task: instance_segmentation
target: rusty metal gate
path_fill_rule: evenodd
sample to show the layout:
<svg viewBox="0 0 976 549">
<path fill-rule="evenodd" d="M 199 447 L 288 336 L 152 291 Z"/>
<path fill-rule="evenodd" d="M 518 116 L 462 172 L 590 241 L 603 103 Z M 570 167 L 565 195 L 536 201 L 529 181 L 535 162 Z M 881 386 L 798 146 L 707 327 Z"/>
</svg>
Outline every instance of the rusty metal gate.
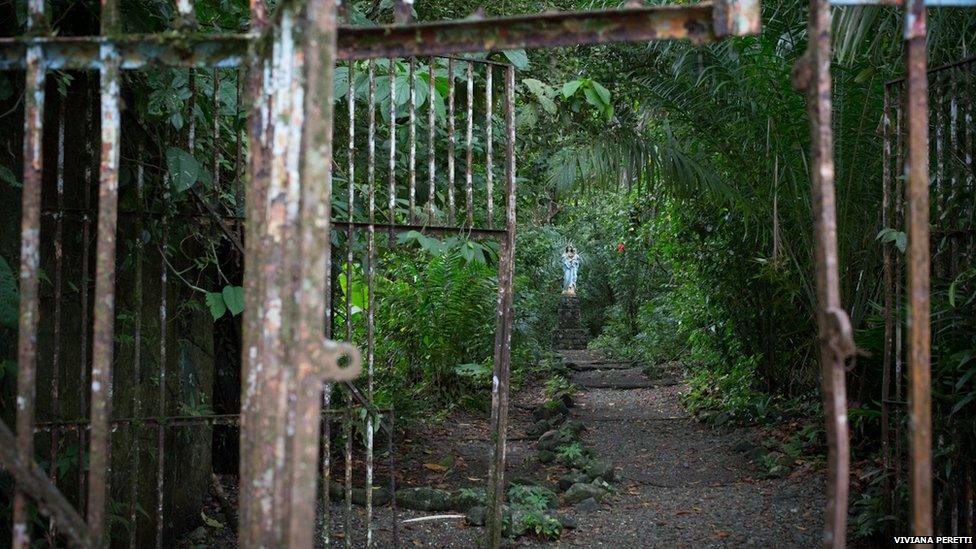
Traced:
<svg viewBox="0 0 976 549">
<path fill-rule="evenodd" d="M 933 293 L 944 294 L 953 291 L 954 282 L 970 265 L 976 246 L 971 226 L 974 214 L 972 197 L 974 192 L 974 112 L 973 95 L 976 90 L 976 58 L 970 58 L 928 70 L 930 83 L 928 128 L 931 181 L 929 198 L 933 206 L 932 242 Z M 884 243 L 884 337 L 883 380 L 881 390 L 881 440 L 884 470 L 886 475 L 886 511 L 895 517 L 902 515 L 893 492 L 905 474 L 904 434 L 908 419 L 906 389 L 912 381 L 905 363 L 907 325 L 903 310 L 909 299 L 905 285 L 905 260 L 896 250 L 895 238 Z M 904 180 L 896 174 L 903 173 L 906 159 L 906 79 L 900 78 L 886 83 L 882 123 L 883 139 L 883 227 L 899 237 L 907 231 Z M 961 472 L 962 484 L 947 485 L 944 478 L 935 494 L 936 511 L 934 517 L 938 530 L 952 534 L 973 531 L 974 465 L 947 455 L 947 467 Z M 933 329 L 933 347 L 938 350 L 932 358 L 933 367 L 951 359 L 944 351 L 946 318 L 935 318 Z M 943 410 L 939 417 L 952 417 Z"/>
<path fill-rule="evenodd" d="M 29 498 L 53 520 L 47 535 L 80 546 L 106 545 L 113 439 L 126 429 L 151 431 L 155 453 L 154 538 L 163 547 L 164 493 L 168 429 L 238 423 L 242 434 L 238 541 L 244 546 L 312 546 L 318 477 L 329 483 L 329 463 L 319 472 L 320 442 L 329 442 L 330 416 L 349 414 L 352 406 L 366 407 L 368 421 L 382 421 L 393 436 L 393 411 L 376 409 L 371 402 L 374 359 L 371 291 L 367 317 L 365 394 L 351 382 L 361 376 L 360 351 L 348 341 L 333 341 L 334 312 L 351 306 L 334 302 L 332 227 L 351 239 L 365 229 L 367 242 L 367 279 L 375 275 L 376 230 L 388 234 L 408 230 L 479 235 L 500 239 L 499 275 L 491 418 L 493 450 L 489 483 L 489 545 L 501 543 L 515 234 L 514 69 L 466 59 L 431 60 L 429 56 L 521 48 L 632 41 L 686 39 L 703 42 L 759 32 L 759 4 L 753 0 L 647 7 L 632 4 L 619 10 L 409 24 L 410 2 L 396 2 L 397 24 L 365 28 L 339 26 L 337 1 L 284 2 L 270 15 L 262 1 L 251 1 L 250 30 L 239 33 L 201 33 L 195 27 L 192 1 L 177 0 L 173 31 L 150 35 L 124 34 L 117 0 L 102 0 L 98 36 L 52 36 L 44 0 L 29 0 L 25 34 L 0 40 L 0 69 L 23 71 L 25 93 L 16 437 L 0 421 L 0 459 L 16 480 L 13 546 L 30 545 Z M 181 67 L 210 74 L 219 89 L 222 72 L 248 68 L 235 78 L 249 99 L 247 161 L 236 144 L 233 169 L 220 168 L 219 128 L 213 132 L 214 177 L 230 173 L 234 184 L 216 188 L 234 194 L 234 212 L 221 211 L 221 202 L 190 188 L 199 209 L 192 217 L 218 231 L 244 256 L 244 312 L 240 414 L 176 416 L 167 405 L 168 274 L 174 274 L 164 236 L 155 276 L 144 277 L 144 258 L 153 255 L 137 245 L 134 297 L 139 302 L 130 372 L 137 387 L 153 373 L 159 394 L 134 398 L 129 418 L 112 417 L 118 351 L 116 270 L 120 213 L 138 227 L 155 223 L 164 235 L 187 217 L 170 209 L 166 189 L 175 174 L 144 172 L 141 147 L 135 146 L 136 211 L 119 210 L 119 193 L 124 138 L 121 73 L 153 67 Z M 35 422 L 39 324 L 49 311 L 40 309 L 43 218 L 54 220 L 54 329 L 59 331 L 63 234 L 70 213 L 82 238 L 79 331 L 82 361 L 77 370 L 81 399 L 77 410 L 58 410 L 64 373 L 51 376 L 52 421 Z M 73 210 L 66 206 L 63 160 L 68 121 L 60 102 L 58 159 L 44 156 L 46 78 L 56 69 L 98 74 L 100 116 L 82 125 L 83 137 L 100 128 L 99 148 L 88 147 L 87 158 L 99 157 L 97 207 L 88 190 L 73 193 L 85 206 Z M 464 139 L 456 139 L 455 116 L 447 116 L 450 145 L 444 159 L 437 157 L 428 134 L 428 185 L 418 183 L 416 136 L 418 76 L 442 62 L 450 75 L 449 109 L 454 110 L 455 69 L 463 83 Z M 407 67 L 407 94 L 408 169 L 402 170 L 395 139 L 389 139 L 386 208 L 379 207 L 375 118 L 377 70 Z M 336 65 L 347 62 L 346 75 L 367 71 L 367 195 L 356 204 L 357 138 L 354 94 L 347 94 L 348 130 L 346 163 L 334 162 L 334 84 Z M 475 83 L 484 84 L 484 154 L 491 159 L 494 138 L 504 145 L 504 172 L 496 211 L 491 167 L 475 187 L 472 167 Z M 140 348 L 144 286 L 150 278 L 159 291 L 157 371 L 144 372 Z M 59 443 L 69 432 L 77 436 L 76 506 L 65 497 L 63 480 L 56 477 Z M 333 166 L 345 169 L 348 183 L 345 216 L 333 212 Z M 56 205 L 44 214 L 41 178 L 54 164 L 57 177 Z M 52 465 L 46 473 L 34 460 L 36 433 L 49 436 Z M 503 97 L 504 135 L 491 136 L 494 97 Z M 121 513 L 135 520 L 140 485 L 133 483 Z M 342 384 L 347 407 L 330 413 L 333 384 Z M 93 297 L 88 297 L 88 244 L 95 239 Z M 401 119 L 393 100 L 386 135 L 395 136 Z M 196 148 L 191 94 L 189 130 L 184 139 L 191 152 Z M 351 450 L 346 436 L 345 484 L 350 487 Z M 146 178 L 153 179 L 162 195 L 150 201 Z M 367 443 L 367 478 L 372 475 L 372 442 Z M 456 160 L 454 142 L 463 143 L 464 161 Z M 140 444 L 134 443 L 133 463 L 140 468 Z M 245 223 L 236 209 L 246 195 Z M 87 364 L 89 331 L 92 337 L 90 373 Z M 133 528 L 128 545 L 142 544 Z M 464 164 L 463 181 L 456 180 L 457 164 Z M 81 462 L 88 446 L 87 475 Z M 500 76 L 503 93 L 492 91 Z M 392 77 L 389 95 L 399 93 Z"/>
</svg>

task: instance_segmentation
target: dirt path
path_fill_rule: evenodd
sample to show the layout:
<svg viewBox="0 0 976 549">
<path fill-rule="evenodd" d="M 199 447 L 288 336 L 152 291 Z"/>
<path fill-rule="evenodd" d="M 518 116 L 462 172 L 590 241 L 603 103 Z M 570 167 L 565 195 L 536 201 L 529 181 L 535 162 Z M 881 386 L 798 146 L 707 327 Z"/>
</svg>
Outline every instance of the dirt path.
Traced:
<svg viewBox="0 0 976 549">
<path fill-rule="evenodd" d="M 824 498 L 821 475 L 811 474 L 788 478 L 758 480 L 756 469 L 743 454 L 733 451 L 733 446 L 751 434 L 746 430 L 725 431 L 704 425 L 688 416 L 679 398 L 682 387 L 672 377 L 676 372 L 663 372 L 660 380 L 651 381 L 636 368 L 602 369 L 603 355 L 593 351 L 568 351 L 563 353 L 575 367 L 573 377 L 578 384 L 591 387 L 580 392 L 571 415 L 590 427 L 582 434 L 585 445 L 597 449 L 601 458 L 613 463 L 620 471 L 616 494 L 594 513 L 570 512 L 578 521 L 578 529 L 566 531 L 562 543 L 569 546 L 646 547 L 703 546 L 815 547 L 819 544 Z"/>
<path fill-rule="evenodd" d="M 612 493 L 600 503 L 561 505 L 554 512 L 573 521 L 576 527 L 564 529 L 559 543 L 546 543 L 528 536 L 517 539 L 515 547 L 553 546 L 633 548 L 656 547 L 814 547 L 819 545 L 824 498 L 822 475 L 801 464 L 782 478 L 765 478 L 741 447 L 760 436 L 755 429 L 714 428 L 690 417 L 681 403 L 679 373 L 665 368 L 651 379 L 633 364 L 609 360 L 597 351 L 563 351 L 562 355 L 572 381 L 579 387 L 567 419 L 581 421 L 585 426 L 579 441 L 617 469 Z M 490 431 L 486 414 L 459 412 L 432 426 L 425 424 L 408 429 L 397 442 L 397 488 L 426 487 L 455 492 L 462 488 L 481 489 L 487 484 Z M 393 547 L 393 524 L 401 547 L 475 547 L 486 531 L 459 518 L 402 523 L 406 520 L 459 512 L 425 512 L 400 508 L 394 518 L 392 509 L 387 505 L 374 508 L 374 540 L 377 547 Z M 507 475 L 509 482 L 540 481 L 554 489 L 560 475 L 570 472 L 565 466 L 539 463 L 536 438 L 527 434 L 535 422 L 532 411 L 545 401 L 542 379 L 533 379 L 511 396 Z M 341 502 L 329 504 L 333 547 L 343 547 L 345 515 Z M 365 546 L 365 508 L 355 505 L 350 516 L 353 547 Z M 378 456 L 376 485 L 385 487 L 389 478 L 384 458 Z M 235 546 L 232 536 L 210 540 L 206 546 Z M 362 487 L 362 462 L 356 459 L 354 483 Z M 325 514 L 320 506 L 318 528 L 320 536 Z M 220 511 L 210 508 L 211 517 Z"/>
</svg>

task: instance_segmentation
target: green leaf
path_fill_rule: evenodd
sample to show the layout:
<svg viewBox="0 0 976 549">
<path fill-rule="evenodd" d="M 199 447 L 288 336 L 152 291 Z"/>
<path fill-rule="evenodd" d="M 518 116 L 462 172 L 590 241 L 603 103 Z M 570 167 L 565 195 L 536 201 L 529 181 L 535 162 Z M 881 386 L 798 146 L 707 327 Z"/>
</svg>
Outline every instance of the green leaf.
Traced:
<svg viewBox="0 0 976 549">
<path fill-rule="evenodd" d="M 603 104 L 609 106 L 610 102 L 611 95 L 609 91 L 603 86 L 599 83 L 595 81 L 590 81 L 591 85 L 598 95 L 601 100 Z"/>
<path fill-rule="evenodd" d="M 568 98 L 575 94 L 583 82 L 579 79 L 565 82 L 562 88 L 562 93 L 564 98 Z"/>
<path fill-rule="evenodd" d="M 526 53 L 524 49 L 518 49 L 516 50 L 505 50 L 503 53 L 510 63 L 520 70 L 528 69 L 530 64 Z"/>
<path fill-rule="evenodd" d="M 201 165 L 191 154 L 181 149 L 174 147 L 169 147 L 166 152 L 167 161 L 167 165 L 172 182 L 173 190 L 179 193 L 184 192 L 197 182 L 201 175 Z"/>
<path fill-rule="evenodd" d="M 217 320 L 226 314 L 227 308 L 222 293 L 216 292 L 208 292 L 205 299 L 214 320 Z"/>
<path fill-rule="evenodd" d="M 244 294 L 242 286 L 231 286 L 229 285 L 224 287 L 222 292 L 223 300 L 233 316 L 236 316 L 244 310 Z"/>
<path fill-rule="evenodd" d="M 529 78 L 523 80 L 523 84 L 533 93 L 545 111 L 551 114 L 555 114 L 557 109 L 552 97 L 554 90 L 548 85 L 536 79 Z"/>
</svg>

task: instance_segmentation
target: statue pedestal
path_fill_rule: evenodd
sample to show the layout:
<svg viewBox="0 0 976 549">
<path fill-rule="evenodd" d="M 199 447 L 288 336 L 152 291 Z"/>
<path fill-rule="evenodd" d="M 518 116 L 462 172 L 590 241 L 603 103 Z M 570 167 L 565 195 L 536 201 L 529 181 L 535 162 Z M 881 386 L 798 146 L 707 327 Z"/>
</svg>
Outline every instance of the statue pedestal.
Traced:
<svg viewBox="0 0 976 549">
<path fill-rule="evenodd" d="M 588 341 L 587 333 L 581 326 L 579 300 L 575 295 L 562 294 L 560 298 L 557 314 L 557 326 L 554 338 L 553 347 L 557 350 L 574 350 L 585 349 Z"/>
</svg>

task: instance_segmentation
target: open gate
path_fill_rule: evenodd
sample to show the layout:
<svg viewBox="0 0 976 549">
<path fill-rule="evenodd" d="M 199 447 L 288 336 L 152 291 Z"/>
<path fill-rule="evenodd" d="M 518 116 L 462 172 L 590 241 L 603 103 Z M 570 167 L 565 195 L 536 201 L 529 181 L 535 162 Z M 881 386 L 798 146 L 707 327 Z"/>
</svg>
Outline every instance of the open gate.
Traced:
<svg viewBox="0 0 976 549">
<path fill-rule="evenodd" d="M 616 42 L 685 39 L 702 42 L 759 32 L 759 6 L 756 0 L 720 0 L 710 3 L 647 7 L 629 4 L 620 10 L 409 24 L 410 2 L 397 2 L 398 24 L 366 28 L 339 26 L 336 1 L 283 2 L 272 16 L 261 1 L 251 1 L 251 31 L 237 34 L 205 34 L 194 31 L 192 1 L 178 0 L 178 32 L 147 36 L 122 34 L 117 0 L 102 0 L 100 36 L 54 37 L 49 34 L 44 0 L 29 0 L 26 34 L 0 40 L 0 68 L 26 71 L 16 453 L 12 433 L 0 423 L 0 458 L 17 480 L 14 546 L 27 547 L 26 497 L 36 500 L 52 516 L 59 531 L 76 546 L 102 545 L 105 533 L 112 404 L 120 139 L 120 71 L 159 66 L 223 69 L 250 66 L 246 91 L 257 107 L 251 111 L 246 227 L 245 326 L 242 363 L 240 543 L 245 546 L 312 546 L 323 392 L 328 405 L 328 383 L 347 383 L 360 375 L 360 352 L 350 344 L 331 340 L 332 251 L 329 229 L 364 230 L 373 244 L 376 230 L 480 230 L 501 238 L 499 289 L 493 385 L 490 545 L 500 544 L 505 458 L 515 216 L 514 71 L 504 67 L 506 147 L 504 229 L 493 229 L 490 192 L 485 207 L 486 217 L 476 217 L 468 171 L 463 189 L 465 220 L 454 220 L 456 202 L 448 203 L 449 221 L 441 226 L 427 222 L 414 194 L 415 174 L 412 163 L 407 191 L 391 166 L 388 199 L 408 196 L 408 217 L 377 217 L 372 191 L 367 219 L 331 219 L 334 136 L 333 78 L 337 61 L 364 61 L 371 76 L 379 59 L 402 58 L 413 71 L 418 57 L 498 50 Z M 43 156 L 45 77 L 50 70 L 98 71 L 101 84 L 101 127 L 90 407 L 89 474 L 82 481 L 87 493 L 87 519 L 83 519 L 34 462 L 34 410 L 41 244 L 41 181 Z M 825 545 L 841 548 L 845 542 L 848 459 L 844 362 L 854 351 L 849 321 L 840 304 L 834 203 L 830 87 L 830 4 L 849 5 L 860 0 L 811 0 L 809 50 L 795 81 L 810 97 L 820 350 L 828 426 L 830 473 Z M 908 82 L 907 218 L 909 227 L 908 294 L 911 307 L 909 354 L 914 533 L 931 534 L 931 452 L 929 398 L 927 83 L 925 65 L 925 6 L 951 2 L 907 0 Z M 367 372 L 371 371 L 372 348 L 367 345 Z M 371 139 L 369 171 L 375 167 Z M 472 75 L 469 60 L 457 60 Z"/>
</svg>

